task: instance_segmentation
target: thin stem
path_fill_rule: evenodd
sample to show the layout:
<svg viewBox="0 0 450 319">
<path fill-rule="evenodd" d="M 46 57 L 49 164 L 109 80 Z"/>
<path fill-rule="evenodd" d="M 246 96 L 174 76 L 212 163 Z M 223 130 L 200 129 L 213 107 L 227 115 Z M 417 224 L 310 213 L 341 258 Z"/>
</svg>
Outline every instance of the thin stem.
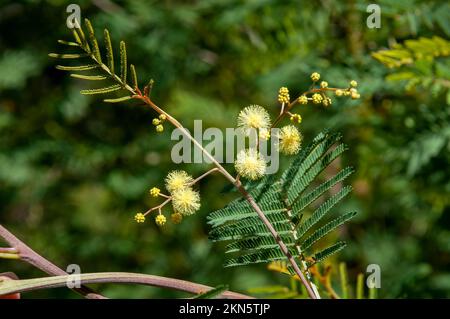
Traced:
<svg viewBox="0 0 450 319">
<path fill-rule="evenodd" d="M 215 168 L 213 168 L 203 174 L 195 179 L 194 181 L 189 184 L 192 185 L 193 185 L 197 183 L 201 180 L 206 177 L 212 173 L 213 173 L 219 170 L 216 166 Z"/>
<path fill-rule="evenodd" d="M 192 143 L 200 149 L 207 158 L 211 161 L 227 180 L 229 180 L 239 191 L 248 202 L 268 229 L 273 237 L 299 277 L 306 289 L 310 298 L 317 299 L 318 297 L 312 288 L 310 283 L 300 269 L 292 255 L 278 233 L 258 205 L 254 199 L 242 185 L 240 181 L 235 179 L 210 153 L 206 151 L 200 143 L 174 118 L 151 101 L 149 97 L 141 95 L 134 95 L 133 97 L 142 101 L 160 114 L 166 115 L 167 120 L 180 130 L 183 135 L 190 139 Z"/>
<path fill-rule="evenodd" d="M 163 207 L 172 200 L 172 197 L 167 198 L 164 202 L 159 205 L 152 208 L 151 208 L 144 213 L 144 216 L 146 216 L 153 211 L 157 210 L 160 211 L 162 207 Z"/>
<path fill-rule="evenodd" d="M 68 274 L 63 270 L 37 253 L 19 239 L 0 224 L 0 237 L 7 242 L 10 246 L 16 250 L 20 259 L 50 275 L 57 276 L 64 275 Z M 81 286 L 81 288 L 74 288 L 73 290 L 80 294 L 89 299 L 105 299 L 107 298 L 95 292 L 90 288 L 85 286 Z"/>
<path fill-rule="evenodd" d="M 88 273 L 76 275 L 69 275 L 21 280 L 15 280 L 0 282 L 0 295 L 24 292 L 35 290 L 62 287 L 66 287 L 68 281 L 73 282 L 76 278 L 81 284 L 104 283 L 130 283 L 171 289 L 196 294 L 207 292 L 214 288 L 209 286 L 172 278 L 134 273 L 114 272 L 107 272 L 103 273 Z M 224 298 L 239 299 L 253 299 L 252 297 L 242 294 L 230 291 L 225 291 L 220 296 Z"/>
<path fill-rule="evenodd" d="M 59 287 L 67 287 L 68 280 L 73 280 L 78 275 L 70 275 L 37 253 L 33 250 L 4 227 L 0 224 L 0 237 L 9 244 L 12 248 L 1 248 L 1 251 L 8 251 L 17 253 L 20 259 L 45 272 L 53 277 L 38 278 L 25 280 L 0 281 L 0 295 L 5 295 L 13 293 L 29 291 L 39 289 Z M 205 292 L 214 288 L 208 286 L 187 281 L 164 277 L 151 275 L 131 273 L 114 272 L 110 273 L 105 273 L 81 274 L 76 278 L 80 278 L 81 288 L 72 288 L 77 292 L 90 299 L 108 299 L 82 284 L 97 283 L 133 283 L 166 288 L 197 294 Z M 251 299 L 252 297 L 230 291 L 225 291 L 220 295 L 225 298 L 242 299 Z"/>
</svg>

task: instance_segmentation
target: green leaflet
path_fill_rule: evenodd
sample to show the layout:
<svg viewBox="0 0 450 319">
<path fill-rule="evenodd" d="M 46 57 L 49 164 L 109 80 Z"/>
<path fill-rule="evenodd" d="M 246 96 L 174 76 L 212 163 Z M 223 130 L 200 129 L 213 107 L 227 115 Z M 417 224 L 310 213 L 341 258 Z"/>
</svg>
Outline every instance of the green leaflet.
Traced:
<svg viewBox="0 0 450 319">
<path fill-rule="evenodd" d="M 346 243 L 341 241 L 329 247 L 324 249 L 313 256 L 314 260 L 314 263 L 309 265 L 310 267 L 311 265 L 319 263 L 327 258 L 345 248 L 346 244 Z"/>
<path fill-rule="evenodd" d="M 122 102 L 128 100 L 132 98 L 131 96 L 123 96 L 123 97 L 112 99 L 104 99 L 104 102 L 111 103 L 117 103 Z"/>
<path fill-rule="evenodd" d="M 91 80 L 95 81 L 102 80 L 106 79 L 108 77 L 101 75 L 90 75 L 74 74 L 70 74 L 71 77 L 86 80 Z"/>
<path fill-rule="evenodd" d="M 74 42 L 62 40 L 58 40 L 58 43 L 69 46 L 73 46 L 78 47 L 81 45 L 77 42 Z"/>
<path fill-rule="evenodd" d="M 93 64 L 89 65 L 73 66 L 66 66 L 58 65 L 57 64 L 56 69 L 67 71 L 83 71 L 95 69 L 99 68 L 99 65 Z"/>
<path fill-rule="evenodd" d="M 95 36 L 94 30 L 89 20 L 87 19 L 85 19 L 85 25 L 87 29 L 89 36 L 89 41 L 91 45 L 92 49 L 92 53 L 99 64 L 103 63 L 102 62 L 102 59 L 98 43 Z"/>
<path fill-rule="evenodd" d="M 339 202 L 347 195 L 351 192 L 351 186 L 345 186 L 336 194 L 330 198 L 316 209 L 312 215 L 302 224 L 298 230 L 298 238 L 302 237 L 308 230 L 318 222 Z"/>
<path fill-rule="evenodd" d="M 286 258 L 282 251 L 277 247 L 277 249 L 263 249 L 227 260 L 224 266 L 229 267 L 251 264 L 256 263 L 266 263 L 270 261 L 278 260 Z M 291 249 L 291 254 L 297 258 L 298 254 L 294 249 Z"/>
<path fill-rule="evenodd" d="M 356 215 L 356 212 L 351 212 L 343 215 L 326 224 L 326 225 L 322 227 L 317 230 L 302 242 L 299 239 L 298 243 L 301 243 L 301 250 L 305 250 L 309 248 L 316 242 L 326 235 L 352 218 Z"/>
<path fill-rule="evenodd" d="M 138 83 L 137 76 L 135 68 L 136 67 L 132 64 L 130 64 L 130 70 L 132 82 L 132 86 L 134 89 L 138 88 Z"/>
<path fill-rule="evenodd" d="M 126 83 L 127 77 L 127 57 L 126 46 L 124 41 L 121 41 L 120 44 L 120 71 L 121 69 L 120 75 L 121 73 L 120 77 L 123 83 Z"/>
<path fill-rule="evenodd" d="M 121 76 L 115 75 L 114 60 L 114 55 L 110 35 L 108 30 L 104 29 L 104 40 L 106 48 L 106 64 L 102 63 L 102 58 L 99 46 L 92 25 L 88 19 L 85 19 L 85 29 L 88 31 L 86 36 L 78 21 L 75 21 L 75 26 L 72 30 L 75 42 L 72 42 L 60 40 L 59 43 L 73 47 L 77 47 L 84 52 L 78 53 L 63 54 L 49 53 L 49 57 L 68 59 L 76 59 L 88 57 L 91 58 L 91 64 L 85 64 L 77 66 L 69 66 L 59 65 L 55 68 L 65 71 L 85 71 L 98 69 L 100 74 L 91 75 L 89 74 L 71 74 L 72 77 L 85 80 L 96 81 L 108 80 L 102 88 L 83 90 L 79 93 L 86 95 L 101 94 L 108 94 L 122 89 L 128 91 L 126 96 L 119 97 L 105 98 L 104 101 L 108 103 L 119 103 L 130 99 L 136 94 L 137 86 L 137 75 L 134 66 L 130 66 L 131 74 L 134 88 L 132 88 L 126 83 L 127 75 L 127 59 L 125 43 L 121 41 L 120 46 Z"/>
<path fill-rule="evenodd" d="M 323 171 L 328 166 L 347 149 L 345 145 L 338 143 L 341 138 L 340 134 L 331 134 L 327 132 L 322 132 L 294 158 L 291 165 L 279 178 L 275 175 L 267 176 L 256 182 L 250 182 L 245 185 L 294 257 L 306 258 L 305 251 L 313 246 L 318 241 L 354 216 L 354 212 L 345 214 L 330 221 L 303 238 L 317 224 L 322 221 L 339 202 L 351 191 L 351 187 L 347 186 L 340 189 L 338 193 L 324 201 L 312 214 L 307 211 L 310 205 L 330 191 L 334 186 L 342 182 L 353 172 L 353 168 L 349 167 L 345 168 L 318 184 L 317 180 Z M 210 239 L 214 241 L 227 241 L 226 253 L 230 257 L 224 266 L 228 267 L 265 262 L 281 259 L 286 259 L 272 235 L 248 202 L 240 198 L 235 200 L 225 207 L 209 214 L 208 221 L 212 228 L 209 234 Z M 317 253 L 314 257 L 317 263 L 344 248 L 345 243 L 340 242 Z M 300 222 L 303 215 L 310 216 L 305 220 Z"/>
<path fill-rule="evenodd" d="M 65 59 L 77 59 L 89 56 L 89 55 L 85 53 L 75 54 L 63 54 L 51 53 L 50 52 L 49 57 Z"/>
<path fill-rule="evenodd" d="M 106 50 L 107 61 L 107 65 L 113 75 L 114 73 L 114 57 L 112 45 L 109 32 L 106 28 L 104 31 L 104 38 Z"/>
<path fill-rule="evenodd" d="M 122 88 L 121 86 L 117 84 L 118 85 L 114 85 L 107 87 L 96 89 L 92 89 L 84 90 L 80 91 L 80 93 L 85 95 L 100 94 L 104 94 L 116 91 L 121 89 Z"/>
<path fill-rule="evenodd" d="M 334 176 L 311 191 L 307 194 L 299 197 L 295 202 L 293 206 L 293 210 L 299 212 L 303 211 L 306 208 L 326 192 L 337 184 L 342 182 L 355 171 L 352 167 L 347 167 Z"/>
</svg>

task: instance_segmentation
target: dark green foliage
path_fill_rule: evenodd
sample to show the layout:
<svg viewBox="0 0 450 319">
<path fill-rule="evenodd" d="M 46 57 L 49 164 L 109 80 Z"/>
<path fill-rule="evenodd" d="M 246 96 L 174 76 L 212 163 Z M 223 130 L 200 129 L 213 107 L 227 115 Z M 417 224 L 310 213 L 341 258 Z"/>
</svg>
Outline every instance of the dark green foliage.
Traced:
<svg viewBox="0 0 450 319">
<path fill-rule="evenodd" d="M 253 182 L 247 185 L 263 211 L 278 232 L 293 256 L 306 260 L 311 246 L 332 231 L 353 217 L 355 213 L 348 213 L 334 219 L 312 233 L 308 231 L 315 225 L 324 220 L 334 206 L 340 202 L 350 192 L 351 187 L 347 186 L 340 189 L 338 193 L 332 196 L 315 209 L 306 220 L 301 220 L 301 216 L 305 215 L 305 209 L 319 199 L 321 195 L 330 191 L 337 181 L 342 182 L 351 172 L 350 168 L 343 169 L 316 187 L 313 183 L 324 170 L 347 148 L 342 144 L 338 144 L 341 135 L 322 132 L 292 160 L 291 164 L 278 181 L 274 181 L 274 176 L 266 176 L 259 182 Z M 227 246 L 226 253 L 232 254 L 225 266 L 236 266 L 254 263 L 265 263 L 286 258 L 269 231 L 246 201 L 237 199 L 224 208 L 212 213 L 208 217 L 208 221 L 213 227 L 210 233 L 210 238 L 215 241 L 231 241 Z M 343 248 L 345 244 L 341 242 L 324 249 L 313 256 L 313 261 L 310 266 L 325 259 Z M 298 209 L 297 203 L 302 203 L 302 209 Z M 305 194 L 306 189 L 312 190 Z"/>
</svg>

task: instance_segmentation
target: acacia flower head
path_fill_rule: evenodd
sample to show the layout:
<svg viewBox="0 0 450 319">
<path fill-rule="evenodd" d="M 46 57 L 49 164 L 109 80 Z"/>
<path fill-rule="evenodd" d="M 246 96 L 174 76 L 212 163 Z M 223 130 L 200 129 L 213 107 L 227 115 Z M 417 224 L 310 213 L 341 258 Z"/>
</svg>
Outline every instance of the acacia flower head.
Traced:
<svg viewBox="0 0 450 319">
<path fill-rule="evenodd" d="M 316 93 L 312 95 L 312 100 L 314 104 L 320 104 L 322 102 L 323 98 L 321 94 L 317 93 Z"/>
<path fill-rule="evenodd" d="M 304 105 L 308 103 L 308 99 L 306 95 L 301 95 L 298 99 L 299 103 Z"/>
<path fill-rule="evenodd" d="M 158 118 L 155 118 L 152 120 L 152 124 L 156 126 L 162 123 L 161 122 Z"/>
<path fill-rule="evenodd" d="M 286 155 L 292 155 L 297 153 L 300 149 L 301 144 L 302 140 L 302 136 L 296 127 L 292 125 L 282 127 L 279 133 L 279 137 L 280 141 L 279 140 L 278 147 L 280 152 Z"/>
<path fill-rule="evenodd" d="M 156 126 L 156 132 L 160 133 L 163 132 L 164 128 L 163 125 L 160 124 Z"/>
<path fill-rule="evenodd" d="M 160 189 L 156 187 L 154 187 L 150 189 L 149 192 L 150 196 L 154 197 L 158 197 L 160 193 Z"/>
<path fill-rule="evenodd" d="M 262 107 L 258 105 L 250 105 L 239 112 L 237 123 L 238 123 L 238 127 L 243 128 L 244 132 L 248 133 L 250 129 L 265 129 L 269 128 L 271 124 L 270 117 L 267 111 Z"/>
<path fill-rule="evenodd" d="M 342 96 L 344 93 L 342 89 L 337 89 L 335 92 L 336 96 Z"/>
<path fill-rule="evenodd" d="M 327 97 L 323 99 L 323 102 L 322 102 L 325 107 L 327 107 L 331 105 L 332 103 L 332 102 L 331 98 Z"/>
<path fill-rule="evenodd" d="M 260 178 L 265 174 L 266 168 L 266 163 L 264 159 L 260 153 L 253 148 L 249 148 L 251 149 L 242 150 L 238 153 L 237 158 L 235 162 L 235 168 L 238 173 L 245 178 L 252 180 L 256 180 Z"/>
<path fill-rule="evenodd" d="M 192 188 L 188 187 L 173 192 L 172 197 L 172 202 L 174 210 L 184 215 L 191 215 L 200 209 L 200 197 L 199 193 L 195 191 Z"/>
<path fill-rule="evenodd" d="M 160 214 L 156 216 L 155 221 L 158 226 L 164 226 L 166 222 L 167 221 L 165 216 L 161 214 Z"/>
<path fill-rule="evenodd" d="M 289 91 L 288 88 L 284 87 L 282 87 L 279 89 L 278 100 L 280 103 L 289 103 L 290 101 Z"/>
<path fill-rule="evenodd" d="M 184 189 L 190 186 L 190 185 L 193 181 L 193 178 L 187 172 L 180 170 L 174 170 L 176 171 L 171 171 L 167 176 L 165 180 L 166 185 L 166 189 L 171 193 Z"/>
<path fill-rule="evenodd" d="M 159 120 L 161 121 L 165 121 L 167 118 L 168 117 L 164 114 L 160 114 L 159 116 Z"/>
<path fill-rule="evenodd" d="M 312 81 L 316 82 L 319 81 L 320 77 L 320 74 L 317 72 L 315 72 L 311 74 L 311 77 Z"/>
<path fill-rule="evenodd" d="M 134 217 L 134 218 L 137 223 L 141 223 L 145 222 L 145 218 L 144 214 L 140 213 L 137 213 Z"/>
<path fill-rule="evenodd" d="M 302 118 L 300 114 L 292 114 L 290 118 L 290 119 L 292 122 L 300 124 L 302 122 Z"/>
<path fill-rule="evenodd" d="M 355 88 L 355 86 L 356 88 L 358 84 L 357 81 L 353 80 L 350 82 L 350 86 Z"/>
<path fill-rule="evenodd" d="M 321 88 L 327 88 L 328 86 L 328 82 L 324 81 L 323 80 L 320 84 Z"/>
<path fill-rule="evenodd" d="M 175 213 L 171 214 L 171 219 L 174 224 L 178 224 L 181 223 L 182 219 L 183 219 L 183 215 L 177 212 L 173 212 Z"/>
</svg>

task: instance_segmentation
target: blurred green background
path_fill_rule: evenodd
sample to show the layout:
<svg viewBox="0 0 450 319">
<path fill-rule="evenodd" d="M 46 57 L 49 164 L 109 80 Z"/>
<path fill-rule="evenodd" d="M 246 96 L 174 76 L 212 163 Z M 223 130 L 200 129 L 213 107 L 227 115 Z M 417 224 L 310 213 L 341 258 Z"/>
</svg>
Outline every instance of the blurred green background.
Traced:
<svg viewBox="0 0 450 319">
<path fill-rule="evenodd" d="M 309 74 L 317 70 L 333 86 L 346 86 L 351 78 L 359 82 L 360 100 L 336 99 L 331 109 L 307 107 L 298 111 L 303 115 L 302 131 L 307 142 L 326 126 L 341 132 L 350 148 L 342 160 L 343 165 L 353 165 L 357 170 L 351 179 L 354 191 L 341 210 L 358 210 L 358 216 L 339 233 L 330 236 L 348 241 L 348 247 L 330 262 L 347 261 L 351 280 L 370 263 L 380 264 L 382 272 L 382 287 L 377 294 L 382 298 L 430 297 L 450 297 L 450 114 L 449 99 L 450 64 L 447 57 L 438 58 L 427 64 L 408 65 L 418 77 L 413 86 L 404 81 L 389 81 L 384 78 L 393 72 L 372 57 L 371 53 L 408 39 L 437 36 L 448 39 L 450 35 L 450 7 L 446 1 L 381 1 L 381 29 L 369 29 L 366 25 L 368 1 L 177 1 L 119 1 L 97 0 L 76 2 L 82 7 L 82 18 L 89 17 L 99 34 L 105 26 L 110 30 L 115 48 L 121 39 L 127 42 L 129 61 L 136 65 L 142 86 L 152 77 L 156 82 L 152 98 L 189 127 L 200 117 L 206 126 L 225 128 L 231 126 L 240 108 L 256 103 L 267 107 L 274 116 L 278 113 L 276 99 L 279 86 L 288 86 L 292 97 L 309 88 Z M 43 255 L 63 267 L 72 263 L 79 264 L 83 272 L 126 271 L 174 277 L 210 285 L 229 284 L 231 289 L 243 292 L 254 287 L 288 283 L 287 277 L 267 271 L 264 265 L 223 269 L 224 248 L 207 240 L 206 214 L 223 206 L 236 195 L 219 193 L 227 183 L 218 176 L 210 177 L 200 185 L 202 210 L 176 227 L 170 223 L 161 230 L 151 221 L 138 225 L 133 220 L 134 214 L 156 204 L 146 193 L 151 186 L 163 186 L 163 178 L 171 168 L 184 168 L 196 176 L 206 168 L 202 165 L 176 166 L 170 160 L 170 131 L 157 136 L 151 123 L 154 113 L 132 102 L 112 105 L 78 93 L 87 84 L 53 68 L 59 62 L 47 57 L 48 52 L 63 52 L 56 39 L 72 39 L 66 27 L 66 7 L 74 1 L 52 0 L 0 1 L 0 222 Z M 103 285 L 95 287 L 107 296 L 129 298 L 179 297 L 185 295 L 170 291 L 138 286 Z M 44 275 L 24 263 L 0 260 L 0 271 L 14 271 L 21 279 Z M 66 288 L 24 294 L 28 297 L 78 297 Z"/>
</svg>

